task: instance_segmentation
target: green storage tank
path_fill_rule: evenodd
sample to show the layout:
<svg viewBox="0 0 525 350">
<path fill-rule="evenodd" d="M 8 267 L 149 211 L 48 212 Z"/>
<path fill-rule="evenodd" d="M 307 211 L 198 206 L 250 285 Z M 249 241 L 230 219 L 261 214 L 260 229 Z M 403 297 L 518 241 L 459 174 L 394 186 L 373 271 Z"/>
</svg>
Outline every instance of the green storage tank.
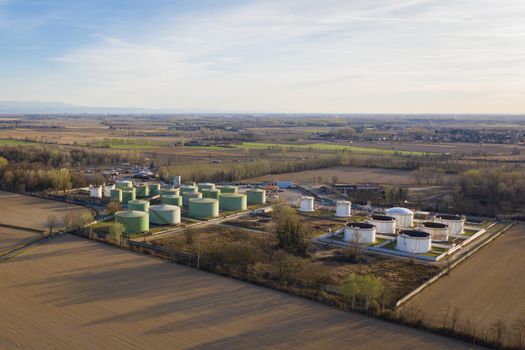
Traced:
<svg viewBox="0 0 525 350">
<path fill-rule="evenodd" d="M 148 183 L 149 191 L 150 196 L 156 196 L 160 194 L 160 184 L 158 183 L 150 183 L 149 185 Z"/>
<path fill-rule="evenodd" d="M 247 197 L 247 203 L 251 205 L 265 204 L 266 202 L 266 191 L 265 191 L 261 189 L 250 189 L 246 191 Z"/>
<path fill-rule="evenodd" d="M 180 188 L 182 193 L 182 194 L 187 193 L 198 193 L 198 188 L 196 186 L 190 185 L 184 185 Z"/>
<path fill-rule="evenodd" d="M 237 193 L 238 191 L 238 190 L 237 186 L 225 185 L 225 186 L 220 187 L 221 193 Z"/>
<path fill-rule="evenodd" d="M 110 192 L 110 200 L 113 201 L 120 203 L 122 203 L 123 196 L 122 194 L 122 190 L 117 188 L 118 189 L 112 189 Z"/>
<path fill-rule="evenodd" d="M 128 189 L 122 191 L 122 202 L 126 204 L 130 201 L 136 199 L 136 194 L 135 189 Z"/>
<path fill-rule="evenodd" d="M 197 192 L 198 193 L 184 193 L 182 194 L 182 198 L 183 206 L 188 206 L 189 204 L 189 199 L 194 198 L 202 198 L 202 194 Z"/>
<path fill-rule="evenodd" d="M 229 211 L 241 211 L 247 209 L 247 197 L 245 194 L 231 193 L 221 193 L 219 197 L 220 210 Z"/>
<path fill-rule="evenodd" d="M 115 214 L 115 221 L 123 225 L 124 227 L 124 233 L 127 235 L 150 231 L 149 230 L 149 216 L 147 212 L 139 211 L 122 211 Z"/>
<path fill-rule="evenodd" d="M 162 204 L 179 206 L 180 208 L 182 205 L 182 197 L 178 195 L 163 195 L 161 199 L 162 203 Z"/>
<path fill-rule="evenodd" d="M 147 184 L 141 184 L 136 187 L 136 197 L 139 198 L 145 198 L 149 197 L 149 188 Z"/>
<path fill-rule="evenodd" d="M 177 187 L 177 189 L 171 188 L 161 189 L 160 192 L 161 196 L 168 195 L 180 195 L 180 191 Z"/>
<path fill-rule="evenodd" d="M 180 224 L 181 220 L 181 210 L 179 206 L 169 205 L 156 205 L 150 207 L 149 212 L 150 223 L 158 225 L 171 225 Z"/>
<path fill-rule="evenodd" d="M 217 200 L 209 198 L 190 198 L 189 201 L 189 215 L 192 217 L 202 219 L 207 219 L 217 217 L 219 214 L 219 204 Z"/>
<path fill-rule="evenodd" d="M 219 194 L 220 196 L 221 191 L 217 189 L 203 189 L 202 192 L 202 197 L 205 198 L 219 199 Z"/>
<path fill-rule="evenodd" d="M 206 189 L 208 190 L 211 189 L 215 189 L 215 184 L 211 183 L 199 183 L 198 186 L 198 192 L 201 192 Z"/>
<path fill-rule="evenodd" d="M 115 187 L 119 189 L 131 189 L 133 186 L 132 182 L 128 180 L 120 180 L 115 182 Z"/>
<path fill-rule="evenodd" d="M 150 204 L 148 201 L 144 200 L 132 200 L 128 201 L 128 207 L 127 205 L 128 210 L 132 210 L 148 212 Z"/>
</svg>

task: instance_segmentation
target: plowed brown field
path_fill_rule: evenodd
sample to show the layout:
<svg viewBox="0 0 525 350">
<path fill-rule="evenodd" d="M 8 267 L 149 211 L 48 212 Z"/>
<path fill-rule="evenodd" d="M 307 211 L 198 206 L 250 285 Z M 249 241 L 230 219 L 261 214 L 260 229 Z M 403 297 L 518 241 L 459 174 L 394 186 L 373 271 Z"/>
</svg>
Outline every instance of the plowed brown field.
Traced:
<svg viewBox="0 0 525 350">
<path fill-rule="evenodd" d="M 70 236 L 64 235 L 11 260 L 0 264 L 0 348 L 75 349 L 277 349 L 469 349 L 465 344 L 417 330 L 338 310 L 310 301 L 237 281 Z"/>
</svg>

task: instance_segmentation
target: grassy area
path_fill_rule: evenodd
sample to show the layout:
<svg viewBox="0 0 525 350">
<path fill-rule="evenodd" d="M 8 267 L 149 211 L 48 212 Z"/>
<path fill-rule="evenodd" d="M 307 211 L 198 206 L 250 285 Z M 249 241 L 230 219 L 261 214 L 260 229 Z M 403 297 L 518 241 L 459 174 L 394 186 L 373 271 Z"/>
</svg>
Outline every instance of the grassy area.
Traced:
<svg viewBox="0 0 525 350">
<path fill-rule="evenodd" d="M 431 251 L 440 254 L 446 252 L 448 249 L 445 248 L 432 246 Z"/>
<path fill-rule="evenodd" d="M 465 229 L 463 234 L 466 236 L 471 236 L 478 232 L 480 230 Z"/>
<path fill-rule="evenodd" d="M 403 151 L 389 150 L 377 148 L 367 147 L 353 146 L 323 143 L 301 144 L 288 144 L 266 143 L 245 142 L 240 145 L 241 148 L 256 149 L 266 149 L 271 148 L 284 149 L 288 148 L 293 149 L 310 149 L 324 151 L 346 151 L 362 153 L 390 154 L 413 155 L 419 155 L 430 154 L 426 152 L 408 151 Z"/>
<path fill-rule="evenodd" d="M 380 248 L 382 248 L 392 250 L 396 250 L 396 246 L 397 242 L 396 240 L 392 240 L 392 241 L 385 245 Z"/>
<path fill-rule="evenodd" d="M 38 144 L 38 142 L 34 141 L 29 141 L 10 139 L 0 139 L 0 146 L 34 146 Z"/>
<path fill-rule="evenodd" d="M 376 246 L 381 244 L 382 243 L 386 241 L 386 239 L 378 238 L 376 238 L 376 242 L 369 245 L 372 246 Z"/>
</svg>

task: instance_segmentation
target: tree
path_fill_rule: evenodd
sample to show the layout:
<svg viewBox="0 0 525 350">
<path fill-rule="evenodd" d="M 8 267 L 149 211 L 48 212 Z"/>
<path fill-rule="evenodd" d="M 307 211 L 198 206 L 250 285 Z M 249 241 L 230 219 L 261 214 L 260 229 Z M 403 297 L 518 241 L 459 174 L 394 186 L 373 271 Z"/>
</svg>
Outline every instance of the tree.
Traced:
<svg viewBox="0 0 525 350">
<path fill-rule="evenodd" d="M 368 310 L 371 302 L 378 302 L 383 293 L 384 287 L 382 280 L 376 277 L 368 275 L 363 275 L 351 274 L 350 277 L 343 282 L 340 288 L 344 295 L 351 300 L 351 308 L 355 309 L 355 304 L 358 299 L 364 302 L 364 309 Z"/>
<path fill-rule="evenodd" d="M 288 206 L 283 206 L 275 212 L 274 217 L 275 226 L 274 227 L 274 231 L 278 244 L 278 248 L 294 254 L 301 254 L 303 255 L 307 253 L 310 247 L 309 233 L 306 228 L 302 223 L 299 216 L 295 210 Z"/>
<path fill-rule="evenodd" d="M 58 221 L 57 217 L 53 215 L 49 215 L 46 220 L 46 225 L 48 229 L 49 233 L 49 237 L 53 235 L 53 231 L 56 226 L 58 222 Z"/>
<path fill-rule="evenodd" d="M 110 225 L 108 234 L 113 240 L 116 244 L 120 246 L 121 245 L 122 237 L 125 231 L 125 228 L 121 223 L 115 222 Z"/>
<path fill-rule="evenodd" d="M 121 206 L 119 202 L 115 201 L 111 201 L 108 206 L 107 210 L 109 214 L 113 215 L 117 212 L 121 210 Z"/>
</svg>

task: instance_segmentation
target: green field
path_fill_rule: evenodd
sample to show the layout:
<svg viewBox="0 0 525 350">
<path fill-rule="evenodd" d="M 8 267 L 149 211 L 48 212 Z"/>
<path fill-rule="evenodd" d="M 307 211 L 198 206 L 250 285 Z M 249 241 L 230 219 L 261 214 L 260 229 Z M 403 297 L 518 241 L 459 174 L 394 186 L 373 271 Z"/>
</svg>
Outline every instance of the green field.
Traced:
<svg viewBox="0 0 525 350">
<path fill-rule="evenodd" d="M 418 155 L 431 154 L 426 152 L 408 151 L 404 151 L 388 150 L 377 148 L 353 146 L 323 143 L 301 144 L 288 144 L 266 143 L 245 142 L 240 145 L 241 148 L 256 149 L 267 149 L 271 148 L 282 149 L 303 149 L 308 150 L 331 151 L 343 151 L 361 153 L 389 154 L 412 155 Z"/>
<path fill-rule="evenodd" d="M 38 142 L 33 141 L 29 141 L 10 139 L 0 139 L 0 146 L 34 146 L 38 144 Z"/>
</svg>

